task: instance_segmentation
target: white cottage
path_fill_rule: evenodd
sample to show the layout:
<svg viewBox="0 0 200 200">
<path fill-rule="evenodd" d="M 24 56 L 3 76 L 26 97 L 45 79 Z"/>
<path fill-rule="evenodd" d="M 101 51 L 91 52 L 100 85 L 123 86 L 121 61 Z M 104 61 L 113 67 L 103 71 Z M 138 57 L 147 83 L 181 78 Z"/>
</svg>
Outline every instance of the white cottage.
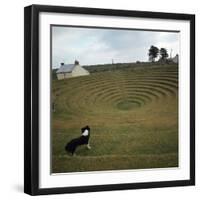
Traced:
<svg viewBox="0 0 200 200">
<path fill-rule="evenodd" d="M 61 80 L 62 79 L 74 77 L 81 76 L 89 75 L 90 74 L 89 71 L 88 71 L 81 66 L 80 66 L 78 61 L 74 61 L 76 62 L 73 64 L 67 64 L 61 63 L 61 65 L 59 69 L 58 69 L 56 73 L 57 75 L 58 80 Z"/>
</svg>

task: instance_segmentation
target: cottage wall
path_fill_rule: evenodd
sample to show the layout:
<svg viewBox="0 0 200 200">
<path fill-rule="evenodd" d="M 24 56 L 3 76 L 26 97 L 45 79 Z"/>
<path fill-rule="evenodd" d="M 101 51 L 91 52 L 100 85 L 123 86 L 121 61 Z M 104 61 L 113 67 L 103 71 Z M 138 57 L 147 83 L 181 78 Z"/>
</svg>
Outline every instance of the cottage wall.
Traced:
<svg viewBox="0 0 200 200">
<path fill-rule="evenodd" d="M 68 78 L 72 77 L 72 73 L 58 73 L 57 75 L 57 79 L 60 80 L 67 78 Z"/>
<path fill-rule="evenodd" d="M 83 68 L 79 65 L 76 65 L 73 70 L 72 72 L 72 76 L 74 77 L 79 76 L 89 75 L 89 72 Z"/>
</svg>

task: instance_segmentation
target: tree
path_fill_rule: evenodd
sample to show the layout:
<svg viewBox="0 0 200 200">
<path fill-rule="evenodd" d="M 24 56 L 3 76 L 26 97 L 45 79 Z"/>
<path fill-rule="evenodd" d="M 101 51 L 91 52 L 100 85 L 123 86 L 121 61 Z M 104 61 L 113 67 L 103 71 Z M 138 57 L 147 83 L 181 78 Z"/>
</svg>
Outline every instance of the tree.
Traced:
<svg viewBox="0 0 200 200">
<path fill-rule="evenodd" d="M 154 62 L 156 57 L 157 57 L 159 53 L 159 49 L 155 46 L 152 45 L 149 50 L 148 57 L 149 55 L 149 61 Z"/>
<path fill-rule="evenodd" d="M 166 49 L 165 48 L 161 48 L 160 51 L 160 57 L 161 55 L 160 60 L 166 60 L 168 56 L 168 53 Z"/>
</svg>

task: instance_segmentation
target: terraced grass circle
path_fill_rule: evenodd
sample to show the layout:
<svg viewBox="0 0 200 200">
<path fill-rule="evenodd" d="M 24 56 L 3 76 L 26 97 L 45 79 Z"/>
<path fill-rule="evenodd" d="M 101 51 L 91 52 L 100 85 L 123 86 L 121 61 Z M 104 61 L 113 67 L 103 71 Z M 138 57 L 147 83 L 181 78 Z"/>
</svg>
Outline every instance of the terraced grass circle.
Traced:
<svg viewBox="0 0 200 200">
<path fill-rule="evenodd" d="M 169 98 L 176 98 L 178 89 L 178 81 L 177 68 L 166 68 L 164 69 L 158 68 L 138 71 L 118 70 L 111 72 L 100 72 L 89 75 L 91 76 L 80 77 L 58 81 L 55 81 L 53 89 L 53 99 L 55 102 L 56 110 L 62 112 L 64 116 L 66 112 L 73 117 L 79 115 L 79 113 L 89 114 L 108 113 L 112 113 L 117 111 L 130 111 L 130 112 L 147 105 L 151 103 L 162 102 L 162 100 Z"/>
</svg>

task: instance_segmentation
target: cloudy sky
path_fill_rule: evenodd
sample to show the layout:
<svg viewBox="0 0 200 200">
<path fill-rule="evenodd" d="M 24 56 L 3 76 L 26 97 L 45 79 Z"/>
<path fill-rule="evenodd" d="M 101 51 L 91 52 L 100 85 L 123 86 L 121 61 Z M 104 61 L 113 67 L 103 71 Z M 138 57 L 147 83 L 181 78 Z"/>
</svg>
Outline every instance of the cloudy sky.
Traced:
<svg viewBox="0 0 200 200">
<path fill-rule="evenodd" d="M 103 29 L 85 28 L 53 26 L 52 29 L 52 60 L 53 68 L 59 68 L 61 61 L 67 64 L 74 63 L 75 58 L 79 61 L 81 65 L 85 65 L 100 64 L 111 63 L 113 58 L 115 63 L 120 63 L 140 61 L 148 61 L 148 50 L 151 45 L 157 46 L 159 48 L 163 47 L 167 49 L 169 54 L 172 48 L 172 56 L 175 56 L 179 51 L 179 33 L 169 32 L 163 32 L 135 30 Z"/>
</svg>

